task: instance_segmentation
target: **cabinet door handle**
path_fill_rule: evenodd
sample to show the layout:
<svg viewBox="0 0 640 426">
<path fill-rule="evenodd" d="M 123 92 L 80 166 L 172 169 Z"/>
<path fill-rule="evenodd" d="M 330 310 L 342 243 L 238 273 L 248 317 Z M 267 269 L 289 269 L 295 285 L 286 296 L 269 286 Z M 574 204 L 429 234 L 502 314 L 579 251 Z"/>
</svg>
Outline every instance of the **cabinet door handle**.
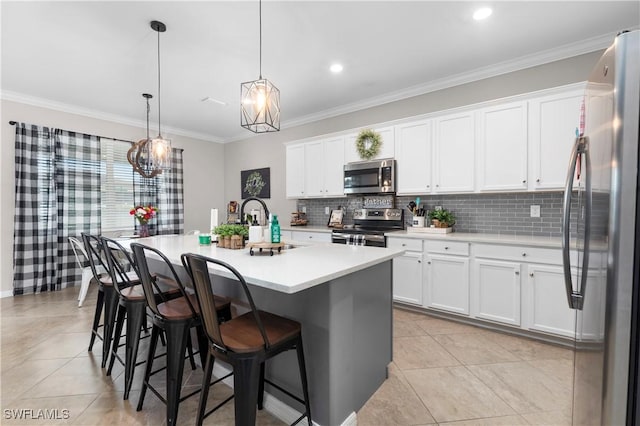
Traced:
<svg viewBox="0 0 640 426">
<path fill-rule="evenodd" d="M 426 263 L 430 265 L 431 263 L 431 261 L 429 261 Z"/>
<path fill-rule="evenodd" d="M 436 184 L 436 187 L 439 187 L 439 184 Z"/>
<path fill-rule="evenodd" d="M 526 183 L 526 180 L 523 180 L 522 182 L 523 184 Z"/>
<path fill-rule="evenodd" d="M 428 188 L 430 188 L 430 185 L 425 186 Z"/>
<path fill-rule="evenodd" d="M 404 243 L 401 244 L 403 248 L 404 247 L 407 245 Z"/>
<path fill-rule="evenodd" d="M 522 257 L 526 257 L 527 256 L 526 252 L 523 252 L 522 255 Z"/>
<path fill-rule="evenodd" d="M 537 180 L 536 178 L 536 182 L 539 183 L 540 181 L 539 177 Z"/>
<path fill-rule="evenodd" d="M 533 277 L 534 275 L 534 274 L 532 271 L 529 275 L 531 276 L 529 277 Z"/>
<path fill-rule="evenodd" d="M 421 263 L 421 260 L 418 260 L 418 263 Z"/>
<path fill-rule="evenodd" d="M 519 275 L 521 273 L 519 271 L 515 271 L 515 275 Z"/>
<path fill-rule="evenodd" d="M 445 246 L 444 249 L 447 250 L 450 248 L 447 246 Z"/>
</svg>

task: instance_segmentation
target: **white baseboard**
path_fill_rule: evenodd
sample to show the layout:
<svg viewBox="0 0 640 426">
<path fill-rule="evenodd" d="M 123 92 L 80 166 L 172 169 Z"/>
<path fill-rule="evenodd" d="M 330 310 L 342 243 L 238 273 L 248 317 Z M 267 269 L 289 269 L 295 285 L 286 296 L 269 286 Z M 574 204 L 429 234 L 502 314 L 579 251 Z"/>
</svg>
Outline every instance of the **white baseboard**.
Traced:
<svg viewBox="0 0 640 426">
<path fill-rule="evenodd" d="M 274 396 L 265 391 L 263 403 L 264 409 L 280 420 L 288 424 L 292 423 L 300 417 L 302 413 L 289 406 Z M 213 374 L 214 377 L 221 377 L 228 374 L 232 371 L 228 366 L 216 361 L 214 365 Z M 340 426 L 357 426 L 357 420 L 356 413 L 352 412 L 341 424 Z M 229 377 L 222 382 L 233 388 L 233 377 Z M 298 424 L 304 426 L 309 426 L 306 418 L 301 420 Z M 317 426 L 321 426 L 314 421 L 313 424 Z"/>
<path fill-rule="evenodd" d="M 6 290 L 8 291 L 4 291 L 0 292 L 0 298 L 12 297 L 13 295 L 13 290 Z"/>
</svg>

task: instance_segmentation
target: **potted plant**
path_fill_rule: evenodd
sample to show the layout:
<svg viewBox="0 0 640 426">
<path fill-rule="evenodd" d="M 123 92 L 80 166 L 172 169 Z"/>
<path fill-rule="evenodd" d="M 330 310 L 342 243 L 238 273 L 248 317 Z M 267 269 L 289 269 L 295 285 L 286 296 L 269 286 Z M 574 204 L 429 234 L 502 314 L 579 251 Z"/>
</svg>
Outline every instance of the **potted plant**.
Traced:
<svg viewBox="0 0 640 426">
<path fill-rule="evenodd" d="M 244 247 L 244 240 L 247 235 L 248 237 L 248 231 L 246 227 L 242 225 L 229 225 L 230 229 L 230 246 L 227 248 L 236 249 L 240 249 Z"/>
<path fill-rule="evenodd" d="M 213 233 L 218 236 L 218 246 L 224 248 L 230 248 L 230 242 L 231 232 L 230 225 L 222 224 L 213 229 Z"/>
<path fill-rule="evenodd" d="M 438 228 L 446 228 L 450 227 L 455 224 L 456 219 L 454 215 L 449 211 L 445 209 L 441 209 L 439 210 L 434 210 L 429 212 L 429 218 L 434 226 Z"/>
</svg>

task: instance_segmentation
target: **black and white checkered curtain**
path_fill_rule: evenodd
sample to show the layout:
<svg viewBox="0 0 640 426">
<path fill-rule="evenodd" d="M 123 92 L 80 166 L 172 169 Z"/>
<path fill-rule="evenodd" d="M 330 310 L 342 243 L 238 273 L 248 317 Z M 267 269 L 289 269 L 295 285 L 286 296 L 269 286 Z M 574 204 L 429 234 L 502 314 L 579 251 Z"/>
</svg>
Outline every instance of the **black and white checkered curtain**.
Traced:
<svg viewBox="0 0 640 426">
<path fill-rule="evenodd" d="M 15 150 L 16 184 L 14 226 L 14 295 L 30 292 L 59 290 L 78 281 L 79 277 L 73 254 L 68 241 L 68 236 L 79 236 L 80 232 L 100 233 L 100 146 L 98 137 L 20 123 L 16 127 Z"/>
<path fill-rule="evenodd" d="M 158 234 L 180 234 L 184 232 L 184 221 L 183 168 L 183 149 L 172 148 L 171 169 L 159 175 L 158 188 Z"/>
</svg>

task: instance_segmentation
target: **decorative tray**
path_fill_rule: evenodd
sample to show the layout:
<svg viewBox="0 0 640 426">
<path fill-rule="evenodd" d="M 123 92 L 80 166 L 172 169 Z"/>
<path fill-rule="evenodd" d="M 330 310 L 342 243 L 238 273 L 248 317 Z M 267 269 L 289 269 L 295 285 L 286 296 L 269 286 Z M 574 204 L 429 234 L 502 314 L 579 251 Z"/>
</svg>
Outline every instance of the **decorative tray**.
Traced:
<svg viewBox="0 0 640 426">
<path fill-rule="evenodd" d="M 453 232 L 452 227 L 443 228 L 429 227 L 413 227 L 409 226 L 408 228 L 407 226 L 407 232 L 424 233 L 441 234 L 445 234 Z"/>
</svg>

